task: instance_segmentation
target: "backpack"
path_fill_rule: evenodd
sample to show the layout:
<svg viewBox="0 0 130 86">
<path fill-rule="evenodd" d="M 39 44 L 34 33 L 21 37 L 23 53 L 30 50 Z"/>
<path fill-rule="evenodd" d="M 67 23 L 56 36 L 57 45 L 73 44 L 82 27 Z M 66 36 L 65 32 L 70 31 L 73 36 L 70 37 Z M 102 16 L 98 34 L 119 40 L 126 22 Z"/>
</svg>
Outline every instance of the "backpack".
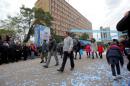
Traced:
<svg viewBox="0 0 130 86">
<path fill-rule="evenodd" d="M 110 46 L 110 47 L 107 52 L 106 57 L 122 57 L 122 54 L 119 47 L 115 45 L 114 45 Z"/>
</svg>

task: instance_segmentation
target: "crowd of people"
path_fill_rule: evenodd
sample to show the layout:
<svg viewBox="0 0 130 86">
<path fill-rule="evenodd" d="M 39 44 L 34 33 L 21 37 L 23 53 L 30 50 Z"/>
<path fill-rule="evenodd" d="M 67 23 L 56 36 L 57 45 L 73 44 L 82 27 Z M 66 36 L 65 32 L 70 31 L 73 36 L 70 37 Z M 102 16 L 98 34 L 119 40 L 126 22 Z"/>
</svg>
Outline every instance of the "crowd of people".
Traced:
<svg viewBox="0 0 130 86">
<path fill-rule="evenodd" d="M 86 54 L 88 58 L 90 58 L 94 59 L 96 55 L 96 58 L 99 58 L 99 56 L 102 60 L 103 56 L 104 55 L 102 55 L 105 49 L 105 48 L 104 44 L 101 43 L 97 45 L 97 44 L 92 38 L 91 43 L 92 44 L 87 44 L 85 48 Z"/>
<path fill-rule="evenodd" d="M 56 44 L 56 40 L 52 37 L 50 37 L 50 42 L 48 44 L 45 42 L 43 42 L 44 47 L 42 47 L 43 51 L 41 56 L 42 58 L 44 56 L 46 64 L 46 65 L 43 66 L 46 68 L 48 68 L 51 58 L 51 56 L 54 56 L 56 61 L 55 67 L 56 66 L 60 65 L 59 64 L 58 56 L 57 56 L 58 54 L 56 53 L 60 53 L 62 58 L 63 55 L 63 60 L 61 66 L 57 71 L 62 72 L 64 71 L 66 62 L 68 58 L 70 59 L 70 63 L 71 69 L 69 70 L 73 70 L 75 66 L 74 59 L 76 60 L 77 58 L 77 53 L 79 53 L 79 59 L 83 58 L 82 57 L 81 50 L 85 51 L 86 53 L 87 58 L 92 58 L 90 59 L 98 58 L 102 59 L 103 57 L 103 53 L 105 50 L 104 45 L 101 43 L 97 44 L 94 40 L 95 39 L 91 39 L 91 43 L 86 45 L 83 49 L 83 47 L 80 46 L 82 46 L 79 40 L 78 39 L 74 40 L 73 40 L 71 36 L 70 38 L 70 33 L 68 32 L 66 32 L 66 34 L 65 38 L 63 42 L 63 45 L 62 43 Z M 114 40 L 108 43 L 109 45 L 107 49 L 106 50 L 106 56 L 105 56 L 109 65 L 111 66 L 111 69 L 114 81 L 115 79 L 119 79 L 121 78 L 120 65 L 123 67 L 124 63 L 124 56 L 129 56 L 125 48 L 125 44 L 123 43 L 126 43 L 127 39 L 126 39 L 119 41 L 116 39 L 112 39 Z M 44 62 L 43 58 L 41 60 L 41 62 Z M 47 53 L 48 51 L 48 55 L 44 53 Z M 49 47 L 47 50 L 47 46 Z M 129 71 L 129 68 L 128 69 Z"/>
<path fill-rule="evenodd" d="M 129 33 L 130 33 L 129 29 L 130 27 L 128 23 L 130 22 L 130 12 L 128 12 L 125 16 L 117 25 L 117 30 L 121 31 L 128 30 L 127 32 L 128 32 L 128 38 L 124 38 L 124 39 L 119 41 L 115 39 L 112 40 L 114 41 L 109 42 L 109 46 L 108 46 L 106 54 L 106 58 L 108 63 L 111 67 L 111 69 L 113 77 L 114 80 L 122 78 L 121 75 L 120 68 L 123 67 L 124 63 L 124 57 L 125 55 L 128 59 L 128 61 L 127 68 L 129 72 L 130 70 L 130 41 L 129 37 L 130 39 L 130 35 Z M 97 46 L 97 44 L 92 38 L 91 43 L 92 44 L 88 44 L 84 47 L 86 48 L 82 48 L 80 43 L 78 39 L 76 41 L 78 42 L 74 42 L 72 38 L 71 36 L 70 38 L 70 33 L 68 32 L 66 32 L 66 35 L 62 46 L 60 46 L 60 50 L 59 51 L 62 52 L 59 54 L 63 55 L 63 59 L 61 67 L 56 71 L 62 72 L 64 71 L 65 65 L 68 58 L 70 59 L 71 70 L 73 70 L 75 66 L 74 61 L 74 59 L 77 59 L 77 53 L 79 53 L 79 59 L 81 59 L 82 58 L 81 53 L 81 49 L 86 51 L 86 54 L 88 58 L 90 58 L 94 59 L 96 55 L 96 58 L 100 57 L 102 60 L 103 56 L 104 55 L 102 55 L 104 51 L 105 51 L 104 46 L 103 44 L 98 44 Z M 58 51 L 58 50 L 53 50 L 53 48 L 51 45 L 51 49 L 52 48 L 49 52 L 48 55 L 49 59 L 47 60 L 47 64 L 43 67 L 48 68 L 48 62 L 50 62 L 50 59 L 51 57 L 49 53 L 51 53 L 51 50 L 54 52 Z M 57 56 L 55 56 L 56 54 L 54 56 L 56 60 L 56 66 L 60 64 L 59 63 Z M 74 53 L 75 51 L 75 55 L 74 57 Z M 55 44 L 54 42 L 53 44 Z M 124 28 L 126 29 L 123 29 Z"/>
<path fill-rule="evenodd" d="M 91 43 L 86 45 L 83 49 L 83 47 L 81 47 L 80 41 L 77 39 L 74 41 L 69 32 L 66 32 L 66 34 L 63 42 L 57 44 L 55 39 L 51 36 L 50 35 L 49 42 L 46 41 L 48 40 L 43 40 L 43 42 L 42 46 L 38 47 L 36 47 L 36 45 L 32 43 L 30 44 L 22 44 L 19 42 L 18 41 L 14 42 L 11 37 L 7 36 L 4 40 L 0 35 L 0 64 L 12 62 L 16 62 L 20 60 L 27 60 L 28 58 L 32 59 L 36 58 L 36 56 L 41 58 L 41 63 L 45 62 L 46 63 L 44 66 L 46 69 L 49 66 L 52 56 L 54 57 L 56 62 L 55 66 L 57 66 L 59 65 L 58 52 L 61 56 L 61 58 L 63 58 L 62 64 L 61 66 L 57 71 L 63 72 L 65 67 L 66 62 L 69 57 L 70 60 L 71 70 L 73 70 L 75 66 L 74 62 L 74 58 L 76 61 L 77 57 L 77 53 L 79 53 L 79 59 L 83 58 L 82 57 L 81 49 L 82 50 L 86 52 L 87 59 L 88 58 L 92 58 L 92 59 L 101 57 L 99 58 L 103 59 L 103 55 L 102 55 L 105 50 L 104 45 L 100 43 L 101 44 L 97 44 L 94 39 L 91 39 Z M 109 43 L 109 46 L 106 53 L 106 56 L 108 64 L 111 66 L 112 74 L 115 80 L 117 77 L 117 75 L 119 79 L 121 74 L 120 69 L 120 65 L 123 66 L 124 62 L 124 55 L 127 56 L 129 63 L 127 64 L 127 68 L 130 72 L 130 39 L 128 38 L 129 39 L 125 39 L 119 42 L 119 41 L 114 39 L 113 41 Z M 130 12 L 128 12 L 125 16 L 117 25 L 117 30 L 121 31 L 128 30 L 128 37 L 130 37 L 130 30 L 129 32 L 130 25 L 128 24 L 130 21 Z"/>
<path fill-rule="evenodd" d="M 36 58 L 34 57 L 38 55 L 38 54 L 36 46 L 32 43 L 30 44 L 23 44 L 18 41 L 14 41 L 13 38 L 12 38 L 7 35 L 4 39 L 1 35 L 0 38 L 0 64 L 12 62 L 16 62 L 22 60 L 27 60 L 28 58 L 32 59 Z"/>
</svg>

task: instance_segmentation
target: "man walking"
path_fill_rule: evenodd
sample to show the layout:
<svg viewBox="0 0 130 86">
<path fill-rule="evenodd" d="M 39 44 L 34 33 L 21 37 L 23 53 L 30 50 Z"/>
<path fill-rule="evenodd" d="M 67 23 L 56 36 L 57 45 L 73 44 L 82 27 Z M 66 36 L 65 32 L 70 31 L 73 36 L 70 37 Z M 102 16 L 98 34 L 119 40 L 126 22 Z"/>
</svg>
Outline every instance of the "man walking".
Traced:
<svg viewBox="0 0 130 86">
<path fill-rule="evenodd" d="M 70 58 L 71 68 L 72 71 L 74 68 L 74 62 L 73 58 L 74 60 L 73 53 L 73 40 L 69 35 L 71 34 L 68 32 L 66 32 L 66 36 L 64 40 L 63 50 L 64 54 L 63 60 L 61 68 L 56 71 L 63 72 L 64 70 L 64 69 L 68 56 Z"/>
<path fill-rule="evenodd" d="M 43 66 L 46 68 L 48 68 L 51 58 L 51 56 L 54 56 L 56 61 L 55 67 L 56 66 L 60 65 L 59 64 L 59 61 L 58 60 L 56 48 L 57 44 L 56 45 L 56 40 L 51 37 L 50 37 L 48 45 L 48 57 L 46 58 L 48 58 L 46 63 L 47 64 Z"/>
</svg>

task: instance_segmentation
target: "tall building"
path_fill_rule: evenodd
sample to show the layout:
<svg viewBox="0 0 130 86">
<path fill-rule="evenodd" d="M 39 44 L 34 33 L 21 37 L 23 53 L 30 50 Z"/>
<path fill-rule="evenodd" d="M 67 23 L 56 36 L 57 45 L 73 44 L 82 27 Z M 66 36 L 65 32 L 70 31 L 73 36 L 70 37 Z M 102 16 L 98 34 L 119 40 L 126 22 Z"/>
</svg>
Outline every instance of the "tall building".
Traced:
<svg viewBox="0 0 130 86">
<path fill-rule="evenodd" d="M 110 27 L 104 27 L 106 28 L 100 27 L 101 35 L 101 40 L 104 41 L 110 41 L 112 39 L 111 36 L 110 31 Z"/>
<path fill-rule="evenodd" d="M 64 0 L 37 0 L 36 4 L 35 2 L 35 7 L 37 8 L 41 8 L 46 12 L 50 12 L 50 13 L 52 16 L 54 20 L 52 22 L 52 27 L 56 32 L 57 35 L 64 36 L 65 32 L 66 31 L 67 31 L 72 28 L 88 29 L 90 29 L 91 31 L 92 27 L 92 23 L 81 14 L 74 8 L 68 3 Z"/>
</svg>

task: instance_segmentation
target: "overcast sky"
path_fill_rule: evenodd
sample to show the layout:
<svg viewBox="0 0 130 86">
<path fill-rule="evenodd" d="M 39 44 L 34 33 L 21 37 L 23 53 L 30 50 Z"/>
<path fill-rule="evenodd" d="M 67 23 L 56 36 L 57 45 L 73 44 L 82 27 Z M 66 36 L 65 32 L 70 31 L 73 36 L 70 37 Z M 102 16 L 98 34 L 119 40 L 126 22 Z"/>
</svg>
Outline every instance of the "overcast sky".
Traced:
<svg viewBox="0 0 130 86">
<path fill-rule="evenodd" d="M 68 2 L 82 14 L 89 20 L 92 22 L 93 28 L 94 29 L 96 29 L 100 27 L 101 26 L 108 27 L 109 25 L 112 29 L 115 28 L 117 22 L 123 17 L 124 13 L 130 9 L 130 0 L 65 0 Z M 25 4 L 25 6 L 29 7 L 33 7 L 35 2 L 37 1 L 35 0 L 0 0 L 0 17 L 1 19 L 6 18 L 7 15 L 16 15 L 19 11 L 19 7 L 23 5 L 21 4 Z"/>
</svg>

